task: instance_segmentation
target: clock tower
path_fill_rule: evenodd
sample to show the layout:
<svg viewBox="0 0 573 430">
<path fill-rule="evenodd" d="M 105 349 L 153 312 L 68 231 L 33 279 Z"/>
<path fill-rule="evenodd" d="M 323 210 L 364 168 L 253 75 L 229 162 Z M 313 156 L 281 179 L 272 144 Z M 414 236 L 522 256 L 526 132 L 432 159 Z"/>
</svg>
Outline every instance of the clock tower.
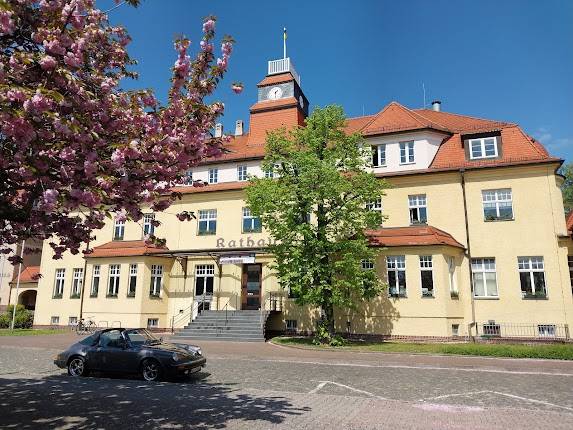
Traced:
<svg viewBox="0 0 573 430">
<path fill-rule="evenodd" d="M 283 127 L 289 128 L 298 125 L 304 125 L 304 121 L 308 114 L 309 103 L 300 86 L 300 78 L 289 57 L 277 60 L 269 61 L 267 76 L 257 84 L 258 90 L 257 103 L 250 107 L 250 141 L 255 144 L 264 144 L 267 131 Z"/>
</svg>

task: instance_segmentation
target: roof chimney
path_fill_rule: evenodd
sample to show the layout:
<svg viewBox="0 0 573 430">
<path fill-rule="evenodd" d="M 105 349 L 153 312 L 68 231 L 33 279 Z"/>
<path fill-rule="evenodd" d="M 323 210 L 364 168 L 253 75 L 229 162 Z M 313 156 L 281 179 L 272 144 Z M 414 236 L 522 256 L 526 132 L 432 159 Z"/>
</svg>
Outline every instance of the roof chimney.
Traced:
<svg viewBox="0 0 573 430">
<path fill-rule="evenodd" d="M 237 120 L 236 123 L 235 132 L 235 136 L 239 136 L 243 135 L 243 128 L 244 124 L 243 120 Z"/>
<path fill-rule="evenodd" d="M 215 126 L 215 137 L 218 138 L 222 137 L 223 133 L 223 127 L 222 123 L 217 123 Z"/>
<path fill-rule="evenodd" d="M 438 112 L 440 112 L 441 108 L 441 101 L 437 100 L 433 101 L 432 102 L 432 110 Z"/>
</svg>

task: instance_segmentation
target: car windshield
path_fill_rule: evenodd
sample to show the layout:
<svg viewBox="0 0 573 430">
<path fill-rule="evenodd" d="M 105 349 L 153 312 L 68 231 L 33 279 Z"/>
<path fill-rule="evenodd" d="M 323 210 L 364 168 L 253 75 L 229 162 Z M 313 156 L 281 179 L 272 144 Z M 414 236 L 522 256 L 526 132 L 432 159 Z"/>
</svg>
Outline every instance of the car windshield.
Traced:
<svg viewBox="0 0 573 430">
<path fill-rule="evenodd" d="M 150 332 L 144 329 L 135 329 L 133 330 L 128 330 L 124 332 L 125 336 L 133 345 L 154 344 L 161 343 L 161 341 L 150 333 Z"/>
</svg>

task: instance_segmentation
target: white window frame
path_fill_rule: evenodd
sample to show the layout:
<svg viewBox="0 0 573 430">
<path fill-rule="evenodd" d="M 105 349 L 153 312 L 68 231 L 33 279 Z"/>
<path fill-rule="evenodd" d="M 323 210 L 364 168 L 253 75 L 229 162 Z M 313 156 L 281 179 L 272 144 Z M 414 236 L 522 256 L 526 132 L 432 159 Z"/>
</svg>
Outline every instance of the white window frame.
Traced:
<svg viewBox="0 0 573 430">
<path fill-rule="evenodd" d="M 472 278 L 474 284 L 473 286 L 473 294 L 475 298 L 499 298 L 499 289 L 497 284 L 497 280 L 496 265 L 495 258 L 472 258 L 471 262 Z M 495 273 L 496 294 L 490 294 L 487 288 L 486 273 Z M 477 273 L 481 273 L 483 278 L 483 285 L 484 295 L 476 295 L 476 290 L 475 285 L 476 281 L 475 274 Z"/>
<path fill-rule="evenodd" d="M 78 322 L 78 317 L 76 316 L 69 316 L 68 321 L 68 325 L 71 326 L 77 326 Z"/>
<path fill-rule="evenodd" d="M 138 265 L 136 264 L 130 264 L 129 269 L 128 285 L 127 292 L 127 296 L 130 297 L 135 297 L 135 296 L 137 289 L 137 281 Z M 133 287 L 134 287 L 132 292 L 132 280 L 133 282 Z"/>
<path fill-rule="evenodd" d="M 81 292 L 83 284 L 83 268 L 74 268 L 73 270 L 72 285 L 70 296 L 72 298 L 78 298 L 81 296 Z"/>
<path fill-rule="evenodd" d="M 470 160 L 481 159 L 494 158 L 498 157 L 499 152 L 498 149 L 498 141 L 497 136 L 487 136 L 489 137 L 476 138 L 468 140 Z M 486 155 L 486 141 L 491 139 L 495 140 L 494 141 L 494 155 Z M 479 149 L 480 155 L 474 155 L 474 142 L 479 143 Z"/>
<path fill-rule="evenodd" d="M 538 324 L 537 326 L 538 336 L 541 337 L 555 337 L 557 329 L 555 324 Z"/>
<path fill-rule="evenodd" d="M 55 271 L 55 278 L 54 287 L 53 298 L 62 298 L 63 296 L 64 287 L 65 283 L 65 268 L 57 268 Z"/>
<path fill-rule="evenodd" d="M 193 171 L 191 170 L 187 170 L 183 181 L 183 185 L 189 185 L 187 186 L 193 185 Z"/>
<path fill-rule="evenodd" d="M 50 323 L 50 325 L 59 325 L 59 316 L 51 316 Z"/>
<path fill-rule="evenodd" d="M 433 259 L 431 255 L 419 255 L 420 280 L 420 284 L 421 292 L 422 297 L 435 297 L 435 289 L 433 275 Z M 430 272 L 431 281 L 432 285 L 432 289 L 430 293 L 424 293 L 423 281 L 422 272 Z"/>
<path fill-rule="evenodd" d="M 120 280 L 121 270 L 121 264 L 113 264 L 109 266 L 108 282 L 107 291 L 107 297 L 117 297 L 119 293 Z"/>
<path fill-rule="evenodd" d="M 160 327 L 159 326 L 159 318 L 148 318 L 147 321 L 147 328 L 151 328 L 151 329 Z"/>
<path fill-rule="evenodd" d="M 547 283 L 544 266 L 544 258 L 541 256 L 527 256 L 523 257 L 518 257 L 518 273 L 525 273 L 529 274 L 529 281 L 532 288 L 532 297 L 527 297 L 523 290 L 521 289 L 522 298 L 532 298 L 538 297 L 536 294 L 534 278 L 534 273 L 543 273 L 543 278 L 544 294 L 538 298 L 547 298 Z M 521 280 L 521 274 L 520 277 L 520 288 L 522 289 Z"/>
<path fill-rule="evenodd" d="M 374 270 L 374 262 L 371 260 L 362 260 L 361 263 L 362 270 Z"/>
<path fill-rule="evenodd" d="M 499 189 L 494 189 L 482 190 L 482 205 L 484 217 L 484 221 L 489 221 L 486 216 L 486 205 L 494 205 L 496 212 L 496 217 L 494 220 L 514 220 L 513 197 L 511 188 L 501 188 Z M 500 207 L 507 206 L 508 202 L 511 209 L 511 218 L 502 218 L 500 215 Z"/>
<path fill-rule="evenodd" d="M 92 283 L 90 293 L 90 297 L 97 297 L 99 293 L 100 279 L 101 270 L 101 266 L 99 265 L 94 265 L 92 268 Z M 97 278 L 97 283 L 96 281 Z"/>
<path fill-rule="evenodd" d="M 389 284 L 389 288 L 388 292 L 389 296 L 394 297 L 407 297 L 407 289 L 406 268 L 405 255 L 398 255 L 396 256 L 386 256 L 387 276 L 388 283 L 390 283 L 390 272 L 394 272 L 395 281 L 395 285 L 393 286 Z M 400 287 L 399 282 L 400 272 L 404 272 L 404 294 L 400 293 Z M 397 293 L 392 294 L 392 286 Z"/>
<path fill-rule="evenodd" d="M 427 198 L 426 194 L 418 194 L 416 195 L 408 195 L 408 203 L 410 223 L 412 225 L 427 224 L 428 220 Z M 421 222 L 421 209 L 425 209 L 425 220 Z M 414 211 L 417 215 L 418 221 L 415 221 L 413 215 Z"/>
<path fill-rule="evenodd" d="M 154 234 L 155 226 L 153 223 L 155 219 L 155 213 L 145 213 L 143 216 L 143 229 L 142 227 L 143 238 L 151 236 L 155 235 Z"/>
<path fill-rule="evenodd" d="M 382 167 L 386 167 L 386 144 L 379 144 L 377 145 L 372 145 L 372 167 L 377 168 Z"/>
<path fill-rule="evenodd" d="M 198 235 L 212 235 L 216 234 L 217 222 L 217 209 L 203 209 L 198 211 L 198 220 L 197 225 L 198 231 Z M 201 232 L 201 223 L 206 223 L 207 229 Z M 212 230 L 211 228 L 213 225 L 214 222 L 214 227 Z"/>
<path fill-rule="evenodd" d="M 210 184 L 214 184 L 218 183 L 218 168 L 211 168 L 209 169 L 208 170 L 208 183 Z"/>
<path fill-rule="evenodd" d="M 569 274 L 572 292 L 573 294 L 573 255 L 568 255 L 568 260 Z"/>
<path fill-rule="evenodd" d="M 252 215 L 251 209 L 248 207 L 242 207 L 242 216 L 241 225 L 242 233 L 258 233 L 262 231 L 262 225 L 259 217 Z M 250 229 L 245 229 L 245 221 L 249 221 L 250 225 Z M 260 229 L 256 229 L 256 220 L 259 220 Z"/>
<path fill-rule="evenodd" d="M 150 289 L 149 293 L 151 297 L 160 297 L 162 288 L 163 278 L 163 265 L 151 265 L 151 274 Z"/>
<path fill-rule="evenodd" d="M 400 153 L 400 164 L 403 165 L 410 164 L 414 164 L 415 162 L 414 141 L 408 141 L 399 143 Z"/>
<path fill-rule="evenodd" d="M 248 166 L 246 165 L 238 165 L 237 168 L 237 181 L 241 181 L 241 182 L 249 180 L 248 179 Z"/>
<path fill-rule="evenodd" d="M 382 198 L 380 197 L 375 200 L 367 203 L 366 202 L 365 208 L 370 211 L 375 211 L 382 212 Z"/>
<path fill-rule="evenodd" d="M 215 268 L 214 264 L 201 264 L 195 266 L 195 274 L 194 295 L 199 298 L 204 297 L 212 297 L 213 292 L 207 292 L 207 278 L 213 278 L 213 291 L 215 287 Z M 200 279 L 202 279 L 202 294 L 197 294 L 197 285 Z"/>
<path fill-rule="evenodd" d="M 125 220 L 118 220 L 117 217 L 114 221 L 113 234 L 113 240 L 116 241 L 124 240 L 125 230 Z"/>
</svg>

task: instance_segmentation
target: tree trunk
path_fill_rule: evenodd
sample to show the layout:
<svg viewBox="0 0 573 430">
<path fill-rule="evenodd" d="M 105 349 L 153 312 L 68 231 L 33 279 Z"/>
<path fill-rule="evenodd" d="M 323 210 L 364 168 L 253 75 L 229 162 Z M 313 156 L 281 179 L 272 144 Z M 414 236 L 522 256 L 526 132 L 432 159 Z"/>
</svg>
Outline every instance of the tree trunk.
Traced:
<svg viewBox="0 0 573 430">
<path fill-rule="evenodd" d="M 325 324 L 330 336 L 331 337 L 335 335 L 334 316 L 334 311 L 332 303 L 329 301 L 322 306 L 324 314 L 324 320 L 326 324 Z"/>
</svg>

